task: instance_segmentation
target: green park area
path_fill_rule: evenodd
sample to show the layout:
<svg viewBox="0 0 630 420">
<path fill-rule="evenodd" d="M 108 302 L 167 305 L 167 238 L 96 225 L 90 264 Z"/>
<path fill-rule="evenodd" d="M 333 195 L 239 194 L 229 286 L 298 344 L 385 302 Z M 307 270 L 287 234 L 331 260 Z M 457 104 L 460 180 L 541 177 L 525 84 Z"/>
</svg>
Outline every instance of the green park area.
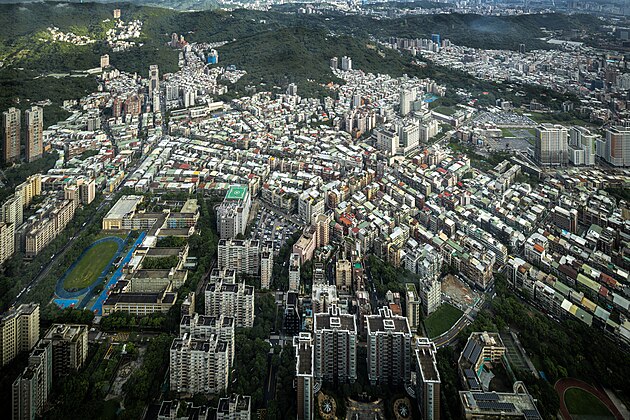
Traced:
<svg viewBox="0 0 630 420">
<path fill-rule="evenodd" d="M 505 128 L 501 128 L 502 136 L 505 137 L 516 137 L 509 129 Z"/>
<path fill-rule="evenodd" d="M 66 290 L 81 289 L 87 287 L 95 281 L 118 250 L 118 244 L 114 241 L 104 241 L 94 246 L 85 253 L 81 259 L 68 275 L 64 282 L 63 286 Z"/>
<path fill-rule="evenodd" d="M 435 108 L 432 110 L 443 115 L 450 116 L 454 115 L 456 113 L 456 109 L 450 107 L 444 106 L 439 106 Z"/>
<path fill-rule="evenodd" d="M 564 397 L 566 406 L 570 414 L 575 418 L 584 416 L 584 417 L 601 419 L 614 418 L 606 406 L 594 395 L 580 388 L 570 388 L 565 393 Z"/>
<path fill-rule="evenodd" d="M 462 311 L 449 304 L 443 304 L 432 314 L 427 317 L 424 322 L 429 338 L 434 338 L 449 330 L 459 319 L 463 313 Z"/>
</svg>

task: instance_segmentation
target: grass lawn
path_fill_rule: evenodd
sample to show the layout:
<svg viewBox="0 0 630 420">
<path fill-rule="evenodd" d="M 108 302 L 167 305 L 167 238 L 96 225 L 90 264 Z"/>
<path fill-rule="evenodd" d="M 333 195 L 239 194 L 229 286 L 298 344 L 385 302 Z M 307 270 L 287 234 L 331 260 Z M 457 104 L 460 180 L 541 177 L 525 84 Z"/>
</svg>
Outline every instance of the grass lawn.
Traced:
<svg viewBox="0 0 630 420">
<path fill-rule="evenodd" d="M 424 322 L 429 338 L 433 338 L 436 337 L 450 329 L 464 313 L 462 311 L 449 304 L 443 304 L 432 314 L 426 318 Z"/>
<path fill-rule="evenodd" d="M 509 129 L 505 128 L 501 128 L 502 136 L 505 137 L 515 137 L 515 136 Z"/>
<path fill-rule="evenodd" d="M 564 397 L 566 406 L 571 415 L 590 416 L 597 416 L 600 418 L 614 418 L 606 406 L 596 397 L 592 394 L 579 388 L 570 388 L 565 393 Z"/>
<path fill-rule="evenodd" d="M 431 110 L 433 110 L 438 113 L 449 116 L 455 114 L 456 110 L 452 108 L 444 106 L 439 106 Z"/>
<path fill-rule="evenodd" d="M 70 273 L 64 281 L 63 287 L 67 290 L 76 289 L 81 289 L 88 286 L 94 282 L 105 268 L 108 263 L 115 254 L 118 249 L 118 244 L 113 241 L 107 241 L 99 244 L 90 249 L 82 258 Z"/>
</svg>

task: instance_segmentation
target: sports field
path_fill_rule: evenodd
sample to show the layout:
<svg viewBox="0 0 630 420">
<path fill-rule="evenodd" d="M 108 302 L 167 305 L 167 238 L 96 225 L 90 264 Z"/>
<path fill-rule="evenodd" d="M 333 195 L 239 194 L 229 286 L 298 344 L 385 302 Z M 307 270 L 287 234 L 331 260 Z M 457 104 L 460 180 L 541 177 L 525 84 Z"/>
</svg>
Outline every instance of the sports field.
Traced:
<svg viewBox="0 0 630 420">
<path fill-rule="evenodd" d="M 82 289 L 92 284 L 99 276 L 116 253 L 118 249 L 118 243 L 114 241 L 105 241 L 95 245 L 85 253 L 81 259 L 68 275 L 64 281 L 63 286 L 65 290 Z"/>
<path fill-rule="evenodd" d="M 605 419 L 607 418 L 614 419 L 614 417 L 602 402 L 597 397 L 590 393 L 579 388 L 569 388 L 564 395 L 565 403 L 568 410 L 572 417 L 577 418 L 583 416 L 596 417 L 600 419 Z"/>
<path fill-rule="evenodd" d="M 428 317 L 424 321 L 428 336 L 434 338 L 449 330 L 459 319 L 463 313 L 462 311 L 449 304 L 442 304 L 437 310 Z"/>
</svg>

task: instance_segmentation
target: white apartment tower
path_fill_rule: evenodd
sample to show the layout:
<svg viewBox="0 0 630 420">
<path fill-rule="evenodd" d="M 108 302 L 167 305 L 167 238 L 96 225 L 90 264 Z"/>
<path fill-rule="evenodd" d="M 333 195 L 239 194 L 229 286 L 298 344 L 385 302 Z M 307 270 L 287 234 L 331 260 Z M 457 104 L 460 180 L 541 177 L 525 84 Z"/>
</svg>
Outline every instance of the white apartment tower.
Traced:
<svg viewBox="0 0 630 420">
<path fill-rule="evenodd" d="M 234 317 L 235 327 L 243 327 L 252 328 L 254 320 L 254 287 L 248 286 L 243 282 L 235 283 L 235 274 L 233 270 L 225 270 L 221 271 L 214 269 L 210 279 L 211 283 L 206 287 L 205 294 L 205 310 L 206 316 L 216 317 L 220 317 L 221 315 Z"/>
<path fill-rule="evenodd" d="M 409 384 L 411 375 L 411 343 L 412 337 L 407 318 L 400 316 L 394 315 L 388 307 L 379 308 L 378 314 L 366 316 L 368 347 L 368 376 L 371 384 L 387 384 L 400 383 Z"/>
<path fill-rule="evenodd" d="M 217 394 L 225 391 L 228 385 L 229 369 L 229 359 L 228 344 L 220 339 L 215 333 L 205 340 L 194 339 L 186 333 L 183 337 L 174 339 L 170 349 L 170 390 L 185 394 L 208 393 Z"/>
<path fill-rule="evenodd" d="M 337 383 L 354 382 L 357 377 L 357 345 L 358 341 L 356 319 L 354 315 L 342 314 L 336 305 L 331 305 L 327 312 L 314 314 L 314 323 L 315 347 L 314 353 L 315 361 L 315 378 L 320 381 Z"/>
<path fill-rule="evenodd" d="M 26 145 L 25 149 L 27 162 L 32 162 L 42 157 L 43 153 L 43 108 L 36 106 L 34 106 L 25 112 L 26 124 Z"/>
<path fill-rule="evenodd" d="M 542 166 L 566 166 L 568 163 L 568 131 L 564 126 L 556 124 L 541 124 L 536 129 L 536 136 L 534 152 L 535 161 Z"/>
</svg>

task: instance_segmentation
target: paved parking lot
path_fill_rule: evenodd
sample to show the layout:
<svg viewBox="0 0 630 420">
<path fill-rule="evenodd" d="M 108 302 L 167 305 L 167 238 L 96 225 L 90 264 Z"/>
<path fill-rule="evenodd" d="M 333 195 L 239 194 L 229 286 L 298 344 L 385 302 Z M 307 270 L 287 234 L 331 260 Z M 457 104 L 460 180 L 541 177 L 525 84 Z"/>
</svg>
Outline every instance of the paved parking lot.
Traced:
<svg viewBox="0 0 630 420">
<path fill-rule="evenodd" d="M 271 240 L 274 244 L 274 253 L 277 254 L 281 248 L 293 234 L 297 231 L 299 227 L 290 221 L 267 210 L 261 206 L 260 209 L 254 219 L 254 223 L 252 228 L 251 235 L 252 239 L 257 239 L 263 241 Z"/>
</svg>

